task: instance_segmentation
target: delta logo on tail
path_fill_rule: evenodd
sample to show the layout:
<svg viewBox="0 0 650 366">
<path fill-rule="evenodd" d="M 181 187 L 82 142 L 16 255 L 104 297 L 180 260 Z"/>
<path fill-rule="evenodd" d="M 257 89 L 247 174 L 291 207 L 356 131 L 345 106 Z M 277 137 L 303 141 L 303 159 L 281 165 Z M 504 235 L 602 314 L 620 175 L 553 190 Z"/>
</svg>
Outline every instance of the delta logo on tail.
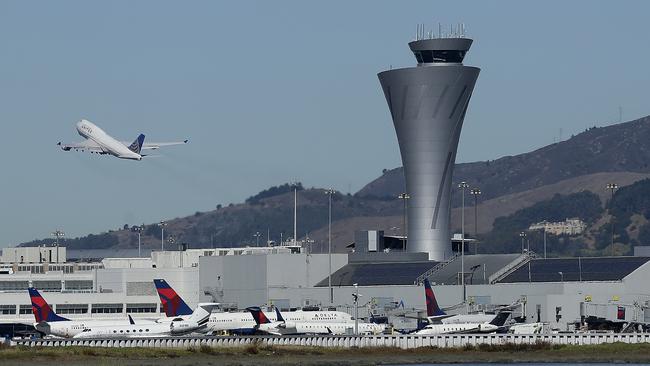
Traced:
<svg viewBox="0 0 650 366">
<path fill-rule="evenodd" d="M 254 319 L 257 325 L 271 323 L 271 322 L 266 316 L 263 312 L 260 307 L 249 307 L 245 309 L 250 312 Z"/>
<path fill-rule="evenodd" d="M 45 300 L 35 288 L 31 287 L 28 289 L 31 301 L 33 314 L 37 323 L 44 322 L 66 321 L 69 320 L 56 314 Z"/>
<path fill-rule="evenodd" d="M 447 314 L 440 309 L 428 279 L 424 279 L 425 295 L 427 311 L 427 317 L 439 316 L 443 316 Z"/>
<path fill-rule="evenodd" d="M 186 315 L 191 315 L 193 311 L 164 279 L 154 279 L 154 283 L 161 301 L 163 309 L 167 317 L 181 316 Z"/>
</svg>

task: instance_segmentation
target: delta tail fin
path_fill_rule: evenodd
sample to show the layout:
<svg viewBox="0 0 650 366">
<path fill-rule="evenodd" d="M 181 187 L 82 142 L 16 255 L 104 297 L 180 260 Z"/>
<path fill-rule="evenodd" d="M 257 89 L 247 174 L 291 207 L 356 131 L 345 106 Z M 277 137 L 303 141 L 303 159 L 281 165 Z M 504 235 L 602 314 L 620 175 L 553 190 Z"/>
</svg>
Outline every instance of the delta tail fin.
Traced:
<svg viewBox="0 0 650 366">
<path fill-rule="evenodd" d="M 28 290 L 31 299 L 32 309 L 35 319 L 37 323 L 44 322 L 69 321 L 69 319 L 60 316 L 55 313 L 50 306 L 46 301 L 35 288 L 31 287 Z"/>
<path fill-rule="evenodd" d="M 133 152 L 137 154 L 140 154 L 141 150 L 145 137 L 145 135 L 144 134 L 140 134 L 136 139 L 128 148 Z"/>
<path fill-rule="evenodd" d="M 256 325 L 267 324 L 272 322 L 266 316 L 263 312 L 260 307 L 249 307 L 245 309 L 250 312 L 254 319 L 256 323 Z"/>
<path fill-rule="evenodd" d="M 424 282 L 425 292 L 425 296 L 427 312 L 427 316 L 430 317 L 439 316 L 443 316 L 447 315 L 439 306 L 436 299 L 434 294 L 430 283 L 428 279 L 425 279 Z"/>
<path fill-rule="evenodd" d="M 167 282 L 163 279 L 154 279 L 154 283 L 162 304 L 163 309 L 167 317 L 171 317 L 187 315 L 191 315 L 193 311 Z"/>
</svg>

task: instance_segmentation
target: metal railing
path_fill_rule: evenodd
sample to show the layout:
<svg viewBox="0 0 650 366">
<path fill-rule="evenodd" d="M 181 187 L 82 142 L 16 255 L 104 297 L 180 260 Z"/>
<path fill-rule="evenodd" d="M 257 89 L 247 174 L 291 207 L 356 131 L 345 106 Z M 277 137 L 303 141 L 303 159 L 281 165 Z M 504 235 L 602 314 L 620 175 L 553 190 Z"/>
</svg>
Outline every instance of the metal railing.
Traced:
<svg viewBox="0 0 650 366">
<path fill-rule="evenodd" d="M 460 253 L 456 253 L 456 254 L 446 261 L 438 263 L 437 265 L 418 276 L 414 282 L 414 285 L 421 285 L 425 279 L 444 268 L 460 256 Z"/>
</svg>

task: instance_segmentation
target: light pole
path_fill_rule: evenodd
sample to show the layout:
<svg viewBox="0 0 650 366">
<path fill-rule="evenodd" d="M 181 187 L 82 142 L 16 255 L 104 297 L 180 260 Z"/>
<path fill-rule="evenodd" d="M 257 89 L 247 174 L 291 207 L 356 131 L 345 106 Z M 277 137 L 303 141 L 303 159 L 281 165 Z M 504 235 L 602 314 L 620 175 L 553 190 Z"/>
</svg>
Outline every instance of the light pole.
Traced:
<svg viewBox="0 0 650 366">
<path fill-rule="evenodd" d="M 546 223 L 544 224 L 543 235 L 544 253 L 544 259 L 548 258 L 547 257 L 547 240 L 546 227 Z"/>
<path fill-rule="evenodd" d="M 612 204 L 614 196 L 614 191 L 620 187 L 615 183 L 608 183 L 605 187 L 611 191 L 611 198 L 609 203 L 610 215 L 611 237 L 611 253 L 613 256 L 614 250 L 614 218 L 612 212 Z"/>
<path fill-rule="evenodd" d="M 165 221 L 162 221 L 158 224 L 161 228 L 161 251 L 164 251 L 164 227 L 168 225 Z"/>
<path fill-rule="evenodd" d="M 328 196 L 328 258 L 329 266 L 328 279 L 328 283 L 330 299 L 330 304 L 333 305 L 333 298 L 332 277 L 331 279 L 332 273 L 332 246 L 331 235 L 332 213 L 332 196 L 336 192 L 331 188 L 324 191 Z"/>
<path fill-rule="evenodd" d="M 298 183 L 294 181 L 294 228 L 293 239 L 294 245 L 297 245 L 297 193 Z"/>
<path fill-rule="evenodd" d="M 168 240 L 169 243 L 172 247 L 173 249 L 173 245 L 175 244 L 175 242 L 176 239 L 174 235 L 169 235 Z"/>
<path fill-rule="evenodd" d="M 259 247 L 259 239 L 261 235 L 259 232 L 257 232 L 253 235 L 256 239 L 256 247 Z"/>
<path fill-rule="evenodd" d="M 465 206 L 465 191 L 470 185 L 463 181 L 458 186 L 462 193 L 462 197 L 461 224 L 461 277 L 462 281 L 463 301 L 464 303 L 466 300 L 466 288 L 464 266 L 464 252 L 465 230 L 465 221 L 464 216 L 465 210 L 464 212 Z"/>
<path fill-rule="evenodd" d="M 353 285 L 355 289 L 355 293 L 353 295 L 354 304 L 355 312 L 355 323 L 354 334 L 358 336 L 358 301 L 359 297 L 358 288 L 358 283 L 354 283 Z"/>
<path fill-rule="evenodd" d="M 407 200 L 410 199 L 410 195 L 407 193 L 402 193 L 398 195 L 398 198 L 403 200 L 403 227 L 402 250 L 405 251 L 406 249 L 406 239 L 408 234 L 407 231 Z"/>
<path fill-rule="evenodd" d="M 56 253 L 56 263 L 58 263 L 59 255 L 59 238 L 65 236 L 65 233 L 61 230 L 58 229 L 53 232 L 52 231 L 52 236 L 55 236 L 56 240 L 55 239 Z"/>
<path fill-rule="evenodd" d="M 136 226 L 132 229 L 138 234 L 138 257 L 141 257 L 141 232 L 143 231 L 144 225 L 144 224 L 140 226 Z"/>
<path fill-rule="evenodd" d="M 524 242 L 527 235 L 523 230 L 519 235 L 521 239 L 521 247 L 522 255 L 525 251 L 525 249 Z"/>
<path fill-rule="evenodd" d="M 478 208 L 477 206 L 478 196 L 481 195 L 481 191 L 479 188 L 475 188 L 470 190 L 470 194 L 474 196 L 474 212 L 475 226 L 474 230 L 475 248 L 475 254 L 477 254 L 478 242 L 477 238 L 478 234 L 477 235 L 478 229 L 478 223 L 477 219 L 478 215 L 477 212 Z"/>
</svg>

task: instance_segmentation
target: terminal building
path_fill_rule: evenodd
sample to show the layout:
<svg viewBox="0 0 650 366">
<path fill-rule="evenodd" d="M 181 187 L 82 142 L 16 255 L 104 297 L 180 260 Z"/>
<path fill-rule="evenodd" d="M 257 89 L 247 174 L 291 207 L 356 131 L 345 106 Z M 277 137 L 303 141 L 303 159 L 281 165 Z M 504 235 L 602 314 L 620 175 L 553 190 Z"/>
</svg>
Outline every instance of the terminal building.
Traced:
<svg viewBox="0 0 650 366">
<path fill-rule="evenodd" d="M 33 323 L 27 286 L 38 288 L 57 313 L 76 319 L 126 318 L 126 313 L 138 318 L 155 318 L 161 316 L 162 310 L 152 279 L 165 278 L 192 307 L 203 300 L 220 302 L 224 310 L 245 308 L 249 306 L 276 306 L 282 309 L 303 308 L 335 308 L 354 314 L 352 294 L 358 291 L 362 296 L 359 313 L 362 318 L 383 318 L 398 328 L 415 328 L 414 320 L 396 315 L 406 312 L 423 315 L 425 305 L 422 282 L 426 277 L 431 282 L 437 299 L 442 307 L 456 308 L 449 313 L 463 313 L 469 310 L 488 311 L 499 306 L 517 304 L 513 316 L 528 322 L 541 321 L 558 330 L 574 329 L 577 324 L 620 324 L 644 324 L 650 322 L 650 285 L 646 279 L 650 274 L 650 257 L 561 258 L 545 259 L 535 257 L 532 253 L 495 255 L 466 255 L 464 259 L 468 303 L 462 307 L 462 273 L 460 256 L 441 262 L 428 260 L 428 253 L 388 252 L 356 252 L 332 255 L 332 284 L 335 302 L 329 303 L 328 254 L 310 254 L 298 247 L 267 247 L 261 248 L 190 249 L 183 251 L 152 252 L 149 258 L 105 258 L 97 262 L 25 263 L 5 262 L 0 265 L 0 324 Z M 17 248 L 25 258 L 39 248 Z"/>
</svg>

